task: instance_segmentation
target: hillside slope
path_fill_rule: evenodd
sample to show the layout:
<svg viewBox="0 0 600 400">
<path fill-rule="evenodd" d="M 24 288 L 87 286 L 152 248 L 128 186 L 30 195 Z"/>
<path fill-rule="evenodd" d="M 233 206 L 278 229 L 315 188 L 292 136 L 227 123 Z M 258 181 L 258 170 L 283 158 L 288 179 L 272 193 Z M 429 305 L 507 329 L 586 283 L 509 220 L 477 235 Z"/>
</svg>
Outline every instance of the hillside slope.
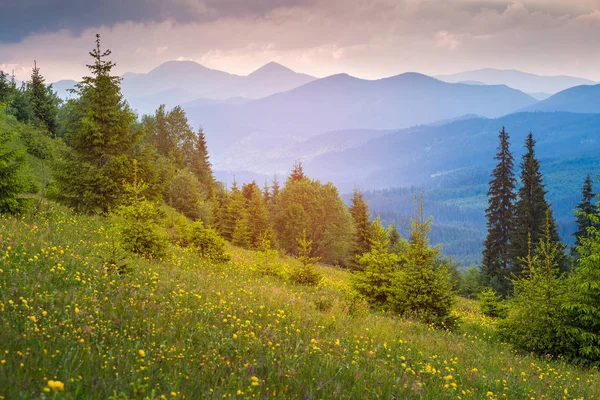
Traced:
<svg viewBox="0 0 600 400">
<path fill-rule="evenodd" d="M 277 277 L 259 275 L 254 266 L 259 260 L 255 254 L 234 249 L 234 262 L 216 266 L 185 250 L 175 247 L 168 259 L 149 261 L 131 256 L 116 259 L 108 221 L 97 217 L 81 217 L 51 204 L 37 217 L 0 219 L 0 349 L 1 353 L 0 396 L 7 398 L 99 398 L 206 398 L 400 398 L 405 399 L 480 398 L 561 398 L 567 392 L 570 397 L 593 398 L 600 390 L 600 373 L 582 370 L 557 362 L 518 354 L 495 339 L 493 321 L 476 313 L 471 302 L 462 301 L 458 310 L 464 325 L 457 333 L 438 331 L 421 324 L 367 311 L 347 295 L 346 273 L 324 267 L 325 281 L 315 290 L 292 285 Z M 283 273 L 291 260 L 279 259 Z M 127 265 L 117 274 L 111 264 Z"/>
</svg>

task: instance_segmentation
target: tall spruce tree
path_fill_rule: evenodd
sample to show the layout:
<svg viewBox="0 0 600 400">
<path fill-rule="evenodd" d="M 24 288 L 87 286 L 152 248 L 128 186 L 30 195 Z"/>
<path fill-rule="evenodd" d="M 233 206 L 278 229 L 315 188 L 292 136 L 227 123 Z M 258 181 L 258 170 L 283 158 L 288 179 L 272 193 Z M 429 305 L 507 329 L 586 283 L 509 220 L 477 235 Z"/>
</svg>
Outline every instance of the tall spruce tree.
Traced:
<svg viewBox="0 0 600 400">
<path fill-rule="evenodd" d="M 575 249 L 582 244 L 582 239 L 591 237 L 588 229 L 594 225 L 592 221 L 589 217 L 589 215 L 595 215 L 597 210 L 597 205 L 593 202 L 596 196 L 593 192 L 593 186 L 590 174 L 587 175 L 582 188 L 582 201 L 577 205 L 576 212 L 576 216 L 577 230 L 574 234 L 575 238 Z"/>
<path fill-rule="evenodd" d="M 101 50 L 100 35 L 96 35 L 96 47 L 89 53 L 94 63 L 87 65 L 92 75 L 84 78 L 76 87 L 79 97 L 75 102 L 67 120 L 65 141 L 67 147 L 54 175 L 58 185 L 59 195 L 64 202 L 83 212 L 106 212 L 119 202 L 124 193 L 123 182 L 131 180 L 132 173 L 131 153 L 143 132 L 135 126 L 136 115 L 132 112 L 123 98 L 119 85 L 122 78 L 110 75 L 115 64 L 106 58 L 111 55 L 111 50 Z"/>
<path fill-rule="evenodd" d="M 215 191 L 215 181 L 212 170 L 212 166 L 210 160 L 205 135 L 201 127 L 193 138 L 192 149 L 189 162 L 191 170 L 194 172 L 198 179 L 205 189 L 209 197 L 211 199 Z"/>
<path fill-rule="evenodd" d="M 364 254 L 370 251 L 373 238 L 373 225 L 369 219 L 369 210 L 363 194 L 359 190 L 355 189 L 353 193 L 349 210 L 353 220 L 355 229 L 355 234 L 351 251 L 351 256 L 350 267 L 354 269 L 359 269 L 361 265 L 359 262 L 360 257 Z"/>
<path fill-rule="evenodd" d="M 526 152 L 523 156 L 520 166 L 521 170 L 521 185 L 518 191 L 518 198 L 515 209 L 515 228 L 512 233 L 510 240 L 511 272 L 518 278 L 522 276 L 523 270 L 523 260 L 527 259 L 529 248 L 529 239 L 533 243 L 538 243 L 544 236 L 547 230 L 551 236 L 553 242 L 560 243 L 556 222 L 546 198 L 546 192 L 542 174 L 540 170 L 540 165 L 535 155 L 535 142 L 530 132 L 525 142 Z M 563 269 L 564 260 L 560 260 L 559 264 Z M 548 218 L 545 217 L 548 211 Z M 545 224 L 549 224 L 548 229 Z"/>
<path fill-rule="evenodd" d="M 57 126 L 58 105 L 59 101 L 52 89 L 52 85 L 45 85 L 45 79 L 41 74 L 36 62 L 35 60 L 30 81 L 27 84 L 28 93 L 35 118 L 41 126 L 48 130 L 52 136 L 56 136 Z"/>
<path fill-rule="evenodd" d="M 514 205 L 516 198 L 515 190 L 516 182 L 513 170 L 514 166 L 513 156 L 510 150 L 509 136 L 503 126 L 498 136 L 500 141 L 495 159 L 498 163 L 492 174 L 492 179 L 489 184 L 488 197 L 488 207 L 486 211 L 487 223 L 487 235 L 484 244 L 482 268 L 487 284 L 492 285 L 497 292 L 505 295 L 507 286 L 507 275 L 510 264 L 509 244 L 514 225 Z"/>
</svg>

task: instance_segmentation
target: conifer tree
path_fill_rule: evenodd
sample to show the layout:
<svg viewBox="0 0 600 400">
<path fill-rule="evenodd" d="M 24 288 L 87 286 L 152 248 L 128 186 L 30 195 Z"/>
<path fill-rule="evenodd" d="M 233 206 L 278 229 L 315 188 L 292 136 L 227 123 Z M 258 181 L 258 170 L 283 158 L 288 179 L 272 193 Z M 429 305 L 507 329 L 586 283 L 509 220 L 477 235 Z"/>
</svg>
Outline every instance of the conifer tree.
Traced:
<svg viewBox="0 0 600 400">
<path fill-rule="evenodd" d="M 388 301 L 392 284 L 393 275 L 400 267 L 401 258 L 397 255 L 389 252 L 390 242 L 389 238 L 390 232 L 390 228 L 384 228 L 381 223 L 379 216 L 373 223 L 373 233 L 371 239 L 370 250 L 361 256 L 359 260 L 361 267 L 350 276 L 350 281 L 352 288 L 356 291 L 370 304 L 382 306 L 389 306 Z"/>
<path fill-rule="evenodd" d="M 594 225 L 589 216 L 597 213 L 597 205 L 593 203 L 596 196 L 593 192 L 593 186 L 590 174 L 587 175 L 582 188 L 582 199 L 576 209 L 576 216 L 577 230 L 574 234 L 576 239 L 575 244 L 575 249 L 582 245 L 582 239 L 591 237 L 588 229 Z"/>
<path fill-rule="evenodd" d="M 119 202 L 123 194 L 123 182 L 131 179 L 131 163 L 129 159 L 134 146 L 142 136 L 142 131 L 135 126 L 136 116 L 129 108 L 122 96 L 119 85 L 121 78 L 110 74 L 115 64 L 105 58 L 111 54 L 110 50 L 102 51 L 100 45 L 100 36 L 96 34 L 96 47 L 89 53 L 94 62 L 88 66 L 92 76 L 85 77 L 76 87 L 79 97 L 74 103 L 67 122 L 65 141 L 67 148 L 55 172 L 60 199 L 82 212 L 105 212 Z"/>
<path fill-rule="evenodd" d="M 45 79 L 40 72 L 36 62 L 34 60 L 34 66 L 30 80 L 27 84 L 27 88 L 35 118 L 52 136 L 56 136 L 57 127 L 58 99 L 52 90 L 52 85 L 45 85 Z"/>
<path fill-rule="evenodd" d="M 588 237 L 581 237 L 581 243 L 577 248 L 579 255 L 579 261 L 573 273 L 572 279 L 574 286 L 570 300 L 566 307 L 570 315 L 569 334 L 574 340 L 577 345 L 574 355 L 575 359 L 594 365 L 600 365 L 600 208 L 597 208 L 594 214 L 587 214 L 592 226 L 588 229 Z"/>
<path fill-rule="evenodd" d="M 250 248 L 252 244 L 252 233 L 250 228 L 248 212 L 242 209 L 240 217 L 236 220 L 232 236 L 232 243 L 237 246 L 244 248 Z"/>
<path fill-rule="evenodd" d="M 248 216 L 249 225 L 251 234 L 251 241 L 252 247 L 257 248 L 261 245 L 264 238 L 272 242 L 273 241 L 272 234 L 267 235 L 269 231 L 269 215 L 261 192 L 258 186 L 254 181 L 252 183 L 244 185 L 242 192 L 245 198 L 245 205 Z"/>
<path fill-rule="evenodd" d="M 201 127 L 193 139 L 192 153 L 191 153 L 189 162 L 191 170 L 195 173 L 199 181 L 203 186 L 207 192 L 209 198 L 212 198 L 214 192 L 215 180 L 213 174 L 206 141 L 205 135 Z"/>
<path fill-rule="evenodd" d="M 510 300 L 511 306 L 507 318 L 500 323 L 499 331 L 502 337 L 522 349 L 543 355 L 548 354 L 555 355 L 572 353 L 566 334 L 566 320 L 565 305 L 569 291 L 568 283 L 561 277 L 559 267 L 562 257 L 562 245 L 553 239 L 550 209 L 547 209 L 545 217 L 546 221 L 544 225 L 545 231 L 539 240 L 534 252 L 532 248 L 531 233 L 528 238 L 528 251 L 526 257 L 521 260 L 525 268 L 522 276 L 514 281 L 514 297 Z"/>
<path fill-rule="evenodd" d="M 14 139 L 14 132 L 4 129 L 0 129 L 0 213 L 13 213 L 19 211 L 20 205 L 18 200 L 18 196 L 25 191 L 26 186 L 22 175 L 22 171 L 25 166 L 25 159 L 23 151 L 12 148 L 11 143 Z"/>
<path fill-rule="evenodd" d="M 222 230 L 221 234 L 228 240 L 233 241 L 235 230 L 239 220 L 246 214 L 245 204 L 245 200 L 243 195 L 237 185 L 237 182 L 234 180 L 231 191 L 228 194 L 228 198 L 226 204 L 226 209 L 224 215 L 224 220 L 222 224 Z M 245 231 L 248 227 L 247 220 L 245 226 L 239 227 L 245 229 L 240 231 L 245 234 Z"/>
<path fill-rule="evenodd" d="M 515 189 L 516 181 L 513 170 L 514 166 L 513 157 L 509 147 L 509 136 L 504 127 L 499 133 L 500 144 L 495 158 L 498 162 L 492 174 L 492 179 L 489 184 L 488 197 L 488 207 L 486 211 L 487 223 L 487 235 L 484 245 L 482 268 L 486 281 L 498 292 L 505 295 L 507 287 L 507 276 L 510 265 L 509 251 L 510 240 L 514 226 L 514 205 L 516 198 Z"/>
<path fill-rule="evenodd" d="M 303 165 L 300 161 L 296 161 L 288 179 L 294 182 L 298 182 L 307 179 L 305 174 L 304 173 Z"/>
<path fill-rule="evenodd" d="M 546 192 L 539 163 L 535 156 L 535 142 L 530 132 L 525 143 L 526 152 L 523 156 L 521 164 L 521 186 L 518 191 L 518 198 L 515 209 L 515 228 L 510 238 L 511 270 L 515 277 L 522 276 L 523 259 L 527 259 L 529 235 L 532 243 L 538 243 L 544 236 L 547 228 L 556 244 L 560 242 L 556 224 L 549 205 L 546 200 Z M 560 260 L 561 269 L 565 260 Z M 549 218 L 546 220 L 546 212 L 549 212 Z"/>
<path fill-rule="evenodd" d="M 351 267 L 354 269 L 358 269 L 361 265 L 357 262 L 361 256 L 369 251 L 371 247 L 371 243 L 373 239 L 373 228 L 372 224 L 369 220 L 369 210 L 363 194 L 359 190 L 355 189 L 353 193 L 349 210 L 353 220 L 355 229 L 355 235 L 351 252 Z"/>
<path fill-rule="evenodd" d="M 404 264 L 394 275 L 389 296 L 392 309 L 402 315 L 415 317 L 427 323 L 431 323 L 439 327 L 452 328 L 456 325 L 458 319 L 450 314 L 455 301 L 449 274 L 446 268 L 435 268 L 435 263 L 439 253 L 439 247 L 432 247 L 429 243 L 428 235 L 431 229 L 432 218 L 424 219 L 422 195 L 420 201 L 415 196 L 415 216 L 411 221 L 411 229 L 410 240 Z"/>
<path fill-rule="evenodd" d="M 390 251 L 396 247 L 401 238 L 400 233 L 399 233 L 395 223 L 391 225 L 390 224 L 388 237 L 389 241 L 389 245 Z"/>
</svg>

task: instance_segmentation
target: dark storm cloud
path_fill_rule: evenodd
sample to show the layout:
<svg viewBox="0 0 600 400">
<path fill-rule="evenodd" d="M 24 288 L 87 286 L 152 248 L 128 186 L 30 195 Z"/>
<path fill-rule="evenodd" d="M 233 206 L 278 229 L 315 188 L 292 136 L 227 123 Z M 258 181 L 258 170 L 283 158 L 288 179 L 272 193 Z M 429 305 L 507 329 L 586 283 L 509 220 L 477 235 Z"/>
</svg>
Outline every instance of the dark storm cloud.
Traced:
<svg viewBox="0 0 600 400">
<path fill-rule="evenodd" d="M 252 18 L 261 17 L 276 9 L 308 5 L 314 2 L 313 0 L 44 0 L 0 0 L 0 42 L 9 43 L 18 42 L 30 34 L 51 32 L 65 30 L 77 34 L 90 27 L 109 26 L 124 22 L 158 22 L 169 20 L 183 23 L 198 22 L 206 22 L 229 17 L 242 18 L 247 17 Z"/>
</svg>

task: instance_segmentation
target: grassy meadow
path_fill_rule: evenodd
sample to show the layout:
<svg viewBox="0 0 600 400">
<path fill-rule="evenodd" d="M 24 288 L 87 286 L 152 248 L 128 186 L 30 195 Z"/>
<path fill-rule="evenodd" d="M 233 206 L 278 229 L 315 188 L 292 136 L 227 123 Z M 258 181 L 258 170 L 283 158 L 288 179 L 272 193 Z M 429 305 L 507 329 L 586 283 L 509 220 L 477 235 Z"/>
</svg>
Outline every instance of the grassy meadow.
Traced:
<svg viewBox="0 0 600 400">
<path fill-rule="evenodd" d="M 497 339 L 493 320 L 480 314 L 475 300 L 458 299 L 456 310 L 463 323 L 455 333 L 438 330 L 424 324 L 369 310 L 349 289 L 346 271 L 319 266 L 326 278 L 315 288 L 293 285 L 285 278 L 295 260 L 282 257 L 266 261 L 260 253 L 232 248 L 233 262 L 215 265 L 198 257 L 192 250 L 173 246 L 167 259 L 147 260 L 123 253 L 119 247 L 119 239 L 107 218 L 74 215 L 67 209 L 50 203 L 35 214 L 0 219 L 0 399 L 106 399 L 211 398 L 360 399 L 596 399 L 600 392 L 600 375 L 597 370 L 581 369 L 560 360 L 543 359 L 519 353 Z"/>
</svg>

